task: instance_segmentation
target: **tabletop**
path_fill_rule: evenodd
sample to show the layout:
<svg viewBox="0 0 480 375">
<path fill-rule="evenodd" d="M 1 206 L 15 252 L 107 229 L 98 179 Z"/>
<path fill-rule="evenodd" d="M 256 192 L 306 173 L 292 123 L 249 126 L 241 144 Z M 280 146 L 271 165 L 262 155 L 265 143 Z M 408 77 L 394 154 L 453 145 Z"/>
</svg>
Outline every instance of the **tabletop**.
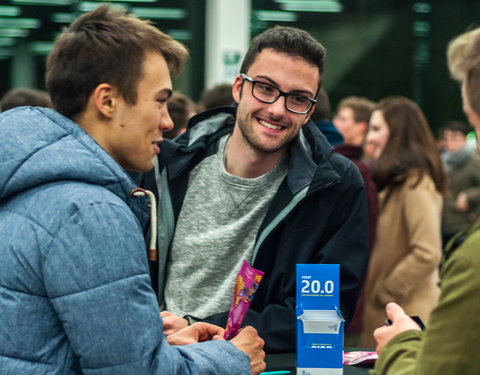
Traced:
<svg viewBox="0 0 480 375">
<path fill-rule="evenodd" d="M 267 369 L 264 371 L 277 371 L 286 370 L 291 371 L 292 375 L 296 375 L 296 369 L 295 365 L 296 361 L 295 357 L 295 353 L 276 353 L 274 354 L 267 354 L 266 359 Z M 343 366 L 344 370 L 343 375 L 368 375 L 369 371 L 373 368 L 373 363 L 372 365 L 362 366 L 355 365 L 357 366 L 345 365 Z"/>
</svg>

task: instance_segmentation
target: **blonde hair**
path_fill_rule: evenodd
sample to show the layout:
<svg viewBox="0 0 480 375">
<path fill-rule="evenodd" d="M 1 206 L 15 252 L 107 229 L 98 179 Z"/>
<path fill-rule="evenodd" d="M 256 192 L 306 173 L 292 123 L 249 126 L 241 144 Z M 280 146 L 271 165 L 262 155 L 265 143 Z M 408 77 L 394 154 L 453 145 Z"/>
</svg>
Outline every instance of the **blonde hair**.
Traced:
<svg viewBox="0 0 480 375">
<path fill-rule="evenodd" d="M 461 82 L 464 86 L 467 96 L 466 100 L 468 100 L 473 110 L 480 115 L 480 97 L 478 90 L 480 87 L 480 28 L 475 29 L 467 32 L 455 38 L 449 43 L 447 53 L 448 65 L 453 78 Z"/>
</svg>

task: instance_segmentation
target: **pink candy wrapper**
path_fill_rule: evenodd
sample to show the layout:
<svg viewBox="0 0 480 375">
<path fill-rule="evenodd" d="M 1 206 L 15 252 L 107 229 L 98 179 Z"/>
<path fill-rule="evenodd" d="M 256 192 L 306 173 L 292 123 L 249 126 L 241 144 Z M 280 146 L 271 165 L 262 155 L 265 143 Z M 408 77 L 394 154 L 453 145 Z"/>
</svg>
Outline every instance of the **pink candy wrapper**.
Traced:
<svg viewBox="0 0 480 375">
<path fill-rule="evenodd" d="M 377 352 L 373 351 L 354 351 L 350 352 L 345 352 L 343 356 L 343 365 L 368 365 L 374 363 L 378 358 Z"/>
<path fill-rule="evenodd" d="M 245 259 L 237 276 L 231 305 L 226 326 L 224 338 L 228 340 L 234 337 L 240 328 L 246 313 L 251 303 L 260 283 L 264 273 L 251 267 Z"/>
</svg>

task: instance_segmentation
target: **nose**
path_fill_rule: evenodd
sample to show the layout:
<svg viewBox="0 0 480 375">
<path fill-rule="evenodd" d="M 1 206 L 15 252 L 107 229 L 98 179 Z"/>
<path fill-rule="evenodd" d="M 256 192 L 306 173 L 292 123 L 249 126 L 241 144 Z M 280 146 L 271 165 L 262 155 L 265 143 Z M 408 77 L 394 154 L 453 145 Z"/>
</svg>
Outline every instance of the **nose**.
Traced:
<svg viewBox="0 0 480 375">
<path fill-rule="evenodd" d="M 274 102 L 268 105 L 268 110 L 270 114 L 271 114 L 273 118 L 277 118 L 283 116 L 287 110 L 286 107 L 286 99 L 287 98 L 282 95 Z"/>
<path fill-rule="evenodd" d="M 173 121 L 169 113 L 167 105 L 166 105 L 162 107 L 161 115 L 159 125 L 160 130 L 163 132 L 169 131 L 169 130 L 173 129 L 174 125 Z"/>
<path fill-rule="evenodd" d="M 373 140 L 374 142 L 374 138 L 375 138 L 372 132 L 371 131 L 367 131 L 367 133 L 365 137 L 365 143 L 372 143 Z"/>
</svg>

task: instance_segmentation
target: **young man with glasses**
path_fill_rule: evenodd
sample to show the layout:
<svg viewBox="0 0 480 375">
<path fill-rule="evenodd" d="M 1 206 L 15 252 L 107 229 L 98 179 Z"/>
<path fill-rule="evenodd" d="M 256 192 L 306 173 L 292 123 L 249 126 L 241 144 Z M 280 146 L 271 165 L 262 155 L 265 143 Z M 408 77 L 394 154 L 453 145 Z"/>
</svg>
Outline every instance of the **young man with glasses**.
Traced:
<svg viewBox="0 0 480 375">
<path fill-rule="evenodd" d="M 264 338 L 266 351 L 273 352 L 293 351 L 295 346 L 295 264 L 300 263 L 337 263 L 341 265 L 341 308 L 347 322 L 353 314 L 368 260 L 367 241 L 367 214 L 363 183 L 354 165 L 334 152 L 324 137 L 309 119 L 322 78 L 325 51 L 322 45 L 302 30 L 286 27 L 274 27 L 256 37 L 246 55 L 239 74 L 233 83 L 232 92 L 238 108 L 221 108 L 200 114 L 192 119 L 189 130 L 177 139 L 177 143 L 164 142 L 154 170 L 143 176 L 142 184 L 157 192 L 159 203 L 159 243 L 158 258 L 151 263 L 154 286 L 157 290 L 164 320 L 164 333 L 169 334 L 197 319 L 225 326 L 237 272 L 244 258 L 265 274 L 244 323 L 254 325 Z"/>
</svg>

